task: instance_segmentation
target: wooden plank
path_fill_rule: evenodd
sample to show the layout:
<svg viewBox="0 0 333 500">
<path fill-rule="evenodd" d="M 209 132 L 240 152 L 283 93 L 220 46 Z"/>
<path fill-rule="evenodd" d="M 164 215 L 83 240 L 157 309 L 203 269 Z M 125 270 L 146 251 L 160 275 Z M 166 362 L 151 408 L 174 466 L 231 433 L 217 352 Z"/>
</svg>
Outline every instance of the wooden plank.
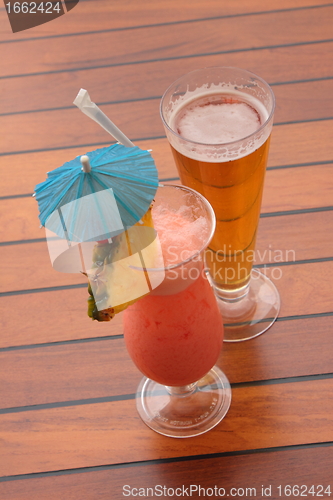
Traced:
<svg viewBox="0 0 333 500">
<path fill-rule="evenodd" d="M 28 38 L 55 36 L 63 34 L 89 32 L 93 30 L 114 29 L 159 23 L 173 22 L 177 23 L 182 20 L 188 20 L 219 16 L 241 15 L 245 13 L 252 13 L 275 10 L 309 7 L 322 5 L 322 0 L 272 0 L 267 9 L 260 0 L 252 1 L 250 5 L 246 0 L 238 0 L 222 7 L 218 0 L 208 0 L 204 5 L 198 0 L 184 0 L 180 9 L 176 0 L 162 0 L 157 4 L 151 0 L 139 3 L 133 0 L 122 3 L 115 1 L 107 1 L 93 0 L 93 16 L 91 15 L 92 9 L 92 2 L 81 1 L 70 14 L 62 17 L 55 23 L 38 26 L 26 33 L 15 33 L 15 40 L 24 40 Z M 0 40 L 11 42 L 14 38 L 7 18 L 3 15 L 0 19 Z M 4 12 L 4 6 L 0 10 Z"/>
<path fill-rule="evenodd" d="M 3 452 L 0 459 L 0 476 L 33 473 L 82 467 L 131 462 L 164 458 L 226 452 L 321 442 L 333 441 L 333 432 L 330 416 L 333 410 L 333 399 L 326 396 L 333 391 L 333 379 L 238 388 L 233 390 L 233 400 L 228 414 L 222 423 L 208 433 L 191 439 L 172 439 L 156 434 L 144 425 L 137 414 L 133 400 L 75 406 L 0 415 L 0 435 L 3 446 Z"/>
<path fill-rule="evenodd" d="M 111 322 L 102 322 L 92 321 L 87 315 L 87 302 L 88 294 L 86 288 L 70 290 L 63 290 L 1 297 L 0 301 L 1 313 L 0 319 L 1 331 L 0 347 L 62 341 L 73 339 L 80 339 L 121 334 L 122 330 L 121 323 L 121 315 L 117 315 Z"/>
<path fill-rule="evenodd" d="M 333 119 L 328 121 L 308 122 L 274 127 L 271 142 L 269 161 L 269 166 L 275 166 L 307 164 L 333 161 L 333 144 L 331 140 L 333 127 Z M 0 196 L 5 196 L 32 193 L 36 184 L 46 179 L 46 172 L 54 169 L 85 151 L 95 150 L 98 146 L 91 146 L 91 137 L 85 148 L 64 149 L 57 151 L 43 151 L 39 153 L 30 153 L 5 156 L 1 158 L 2 172 L 2 182 L 0 186 Z M 178 176 L 169 145 L 166 139 L 139 141 L 138 145 L 143 149 L 153 149 L 152 155 L 158 168 L 161 179 Z M 29 166 L 29 176 L 22 174 L 22 164 Z M 108 139 L 108 136 L 102 138 Z"/>
<path fill-rule="evenodd" d="M 299 84 L 285 85 L 274 86 L 274 91 L 277 103 L 275 116 L 274 118 L 276 123 L 288 121 L 294 121 L 311 120 L 315 118 L 322 119 L 333 116 L 333 105 L 329 105 L 329 96 L 333 89 L 332 80 L 326 80 L 328 81 L 307 82 Z M 324 111 L 323 106 L 326 101 L 326 110 Z"/>
<path fill-rule="evenodd" d="M 264 194 L 261 213 L 268 213 L 277 211 L 294 210 L 331 206 L 333 199 L 333 164 L 307 167 L 273 170 L 269 170 L 266 175 Z M 0 200 L 0 241 L 19 241 L 45 237 L 45 230 L 41 229 L 38 217 L 38 206 L 35 200 L 28 198 L 13 198 Z M 330 220 L 331 214 L 327 213 L 323 215 L 311 215 L 309 220 L 305 222 L 305 226 L 311 228 L 312 218 L 317 218 L 315 222 L 316 228 L 320 230 L 321 226 L 317 227 L 317 219 L 321 217 L 328 218 L 326 223 L 331 224 Z M 283 219 L 282 224 L 286 224 L 287 228 L 293 225 L 294 218 Z M 262 221 L 263 228 L 261 232 L 265 232 L 270 225 L 268 221 Z M 274 232 L 277 221 L 271 226 Z M 285 239 L 289 245 L 288 235 Z M 323 250 L 322 243 L 319 248 Z M 300 240 L 304 240 L 301 235 Z"/>
<path fill-rule="evenodd" d="M 0 409 L 94 398 L 100 398 L 135 393 L 141 375 L 127 353 L 123 339 L 107 340 L 28 349 L 0 352 L 0 370 L 1 388 Z M 217 364 L 227 375 L 230 383 L 236 383 L 330 373 L 332 369 L 333 348 L 331 338 L 333 316 L 276 322 L 270 331 L 251 342 L 233 344 L 225 343 Z"/>
<path fill-rule="evenodd" d="M 332 131 L 333 121 L 329 121 L 304 123 L 284 126 L 274 127 L 271 141 L 269 165 L 272 166 L 277 165 L 281 166 L 284 165 L 316 163 L 330 161 L 333 156 L 333 148 L 330 144 L 329 135 Z M 294 131 L 293 138 L 287 137 L 288 133 Z M 319 129 L 322 135 L 319 135 Z"/>
<path fill-rule="evenodd" d="M 27 151 L 51 148 L 61 148 L 83 144 L 105 142 L 110 140 L 110 136 L 92 120 L 90 120 L 76 108 L 63 110 L 45 111 L 38 113 L 10 115 L 0 117 L 0 126 L 3 131 L 3 152 Z M 330 97 L 333 92 L 333 79 L 321 81 L 277 86 L 274 89 L 277 101 L 276 114 L 275 123 L 333 118 L 333 105 Z M 125 134 L 133 140 L 142 139 L 159 136 L 164 136 L 164 130 L 159 112 L 160 98 L 147 101 L 129 102 L 102 106 L 103 111 L 110 117 Z M 309 95 L 314 95 L 317 97 L 309 99 Z"/>
<path fill-rule="evenodd" d="M 333 237 L 327 229 L 333 225 L 333 212 L 329 212 L 307 213 L 303 214 L 282 216 L 270 218 L 264 218 L 260 220 L 255 255 L 255 263 L 260 265 L 269 262 L 274 263 L 278 266 L 280 262 L 289 262 L 328 257 L 333 257 L 332 252 Z"/>
<path fill-rule="evenodd" d="M 2 280 L 0 286 L 0 292 L 14 291 L 28 289 L 33 289 L 46 287 L 59 286 L 78 284 L 83 284 L 87 282 L 86 277 L 80 273 L 62 273 L 55 271 L 52 267 L 46 243 L 45 241 L 38 243 L 33 243 L 26 246 L 16 245 L 8 247 L 0 247 L 0 258 L 4 267 L 2 274 Z"/>
<path fill-rule="evenodd" d="M 271 144 L 269 165 L 282 165 L 299 164 L 315 162 L 332 161 L 328 159 L 332 157 L 332 152 L 328 136 L 331 132 L 333 121 L 327 121 L 315 123 L 300 123 L 294 126 L 290 125 L 285 127 L 280 126 L 273 129 L 272 139 Z M 292 142 L 286 137 L 287 133 L 295 129 L 295 133 Z M 321 129 L 322 137 L 317 136 L 319 129 Z M 317 143 L 316 151 L 310 150 L 311 146 L 315 148 Z M 321 147 L 325 149 L 325 152 L 321 151 Z M 274 161 L 272 158 L 274 150 Z"/>
<path fill-rule="evenodd" d="M 330 295 L 329 288 L 331 287 L 329 274 L 333 268 L 333 262 L 324 262 L 320 263 L 315 263 L 299 265 L 292 265 L 283 267 L 269 268 L 263 271 L 269 277 L 275 282 L 281 297 L 281 305 L 280 316 L 283 317 L 293 315 L 304 315 L 308 314 L 312 311 L 317 314 L 318 313 L 330 312 L 332 309 L 328 295 Z M 317 275 L 322 271 L 325 276 Z"/>
<path fill-rule="evenodd" d="M 293 47 L 270 49 L 224 54 L 221 61 L 221 55 L 208 55 L 172 60 L 104 68 L 63 73 L 57 73 L 17 78 L 3 79 L 1 85 L 3 94 L 12 97 L 1 104 L 1 114 L 61 107 L 70 107 L 80 87 L 88 89 L 93 100 L 98 103 L 105 103 L 155 97 L 159 98 L 170 84 L 182 75 L 201 67 L 220 66 L 233 66 L 243 68 L 247 68 L 265 79 L 270 83 L 285 82 L 332 77 L 332 71 L 330 62 L 332 58 L 333 42 Z M 29 95 L 28 101 L 25 95 Z"/>
<path fill-rule="evenodd" d="M 332 227 L 333 219 L 332 211 L 309 214 L 291 215 L 265 218 L 260 221 L 259 240 L 255 257 L 258 264 L 287 262 L 308 259 L 332 257 L 332 236 L 326 227 Z M 0 286 L 0 293 L 4 292 L 58 286 L 86 283 L 86 277 L 79 273 L 61 273 L 52 268 L 46 241 L 34 242 L 0 246 L 0 258 L 3 268 Z M 317 237 L 314 242 L 314 233 Z"/>
<path fill-rule="evenodd" d="M 262 499 L 262 487 L 268 495 L 271 486 L 271 498 L 275 499 L 280 498 L 278 486 L 282 484 L 282 493 L 285 485 L 305 485 L 310 489 L 312 485 L 329 485 L 331 481 L 331 465 L 333 458 L 333 450 L 331 446 L 297 450 L 291 449 L 280 451 L 262 452 L 246 455 L 219 457 L 182 461 L 171 463 L 153 463 L 148 466 L 144 464 L 130 467 L 70 474 L 53 477 L 31 478 L 18 481 L 0 483 L 0 493 L 5 500 L 59 500 L 59 498 L 78 498 L 86 500 L 110 500 L 110 491 L 114 500 L 120 500 L 128 490 L 124 489 L 125 484 L 135 488 L 154 488 L 158 485 L 175 490 L 184 486 L 189 494 L 191 485 L 193 485 L 192 497 L 196 493 L 194 488 L 200 486 L 210 495 L 210 488 L 224 488 L 229 496 L 232 488 L 239 489 L 241 495 L 246 488 L 255 488 L 255 492 L 248 490 L 246 495 Z M 321 491 L 315 486 L 314 492 Z"/>
<path fill-rule="evenodd" d="M 273 212 L 281 210 L 296 210 L 308 208 L 314 208 L 317 206 L 331 206 L 333 199 L 330 183 L 332 173 L 332 165 L 319 165 L 286 169 L 268 170 L 266 174 L 262 205 L 262 213 L 267 212 Z"/>
<path fill-rule="evenodd" d="M 2 172 L 2 182 L 0 186 L 0 190 L 1 196 L 7 197 L 7 196 L 20 194 L 33 193 L 36 185 L 46 179 L 46 172 L 56 168 L 86 151 L 90 151 L 103 146 L 91 145 L 90 141 L 85 147 L 65 149 L 56 151 L 45 151 L 38 153 L 34 153 L 5 156 L 1 158 Z M 161 139 L 157 140 L 141 141 L 138 144 L 141 149 L 149 149 L 154 148 L 152 154 L 158 169 L 160 178 L 173 177 L 178 176 L 173 160 L 171 151 L 166 139 Z M 22 169 L 26 164 L 29 169 L 29 175 L 21 175 Z M 102 139 L 106 140 L 104 146 L 108 145 L 107 141 L 111 139 L 108 134 Z"/>
<path fill-rule="evenodd" d="M 38 218 L 39 213 L 37 201 L 30 198 L 14 198 L 1 200 L 0 227 L 0 241 L 16 241 L 20 239 L 24 239 L 45 238 L 45 230 L 40 227 L 40 222 Z"/>
<path fill-rule="evenodd" d="M 112 322 L 100 323 L 90 320 L 86 314 L 87 290 L 83 289 L 51 291 L 1 297 L 0 304 L 2 311 L 0 317 L 1 336 L 0 347 L 34 344 L 121 334 L 121 317 L 117 316 Z M 265 273 L 274 279 L 282 300 L 280 317 L 314 314 L 329 313 L 333 311 L 331 288 L 333 269 L 332 262 L 321 262 L 308 264 L 283 266 L 272 269 L 266 268 Z"/>
<path fill-rule="evenodd" d="M 72 69 L 113 65 L 166 58 L 175 58 L 206 53 L 253 49 L 271 46 L 328 40 L 332 38 L 331 25 L 332 6 L 325 7 L 316 9 L 281 11 L 259 15 L 209 20 L 183 24 L 172 30 L 169 25 L 154 26 L 146 28 L 113 32 L 104 32 L 93 34 L 48 39 L 47 51 L 43 51 L 43 40 L 26 40 L 23 47 L 18 43 L 6 44 L 6 58 L 2 63 L 1 76 L 11 76 Z M 200 45 L 198 48 L 198 36 L 200 36 Z"/>
</svg>

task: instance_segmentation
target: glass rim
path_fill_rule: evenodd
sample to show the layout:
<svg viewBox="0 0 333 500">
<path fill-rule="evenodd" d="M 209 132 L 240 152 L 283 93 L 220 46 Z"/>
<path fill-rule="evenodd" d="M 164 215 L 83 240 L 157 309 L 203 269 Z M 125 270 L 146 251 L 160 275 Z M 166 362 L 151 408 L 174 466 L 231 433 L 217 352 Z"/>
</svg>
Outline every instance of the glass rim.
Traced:
<svg viewBox="0 0 333 500">
<path fill-rule="evenodd" d="M 213 66 L 209 67 L 206 67 L 189 72 L 180 77 L 168 86 L 163 95 L 160 102 L 160 114 L 164 127 L 177 138 L 194 145 L 208 147 L 216 147 L 231 146 L 248 139 L 261 132 L 269 123 L 272 119 L 275 111 L 276 101 L 274 93 L 269 84 L 262 78 L 250 71 L 241 68 L 229 66 Z M 234 141 L 219 143 L 203 143 L 189 139 L 175 132 L 167 123 L 163 112 L 163 105 L 166 95 L 172 87 L 185 78 L 196 73 L 202 72 L 206 70 L 211 70 L 213 69 L 232 70 L 236 70 L 244 72 L 260 81 L 268 90 L 272 98 L 272 108 L 265 122 L 254 132 L 248 135 Z"/>
<path fill-rule="evenodd" d="M 195 190 L 186 186 L 178 184 L 164 184 L 160 183 L 158 188 L 177 188 L 182 190 L 188 192 L 192 193 L 199 198 L 204 205 L 207 209 L 211 220 L 211 227 L 208 235 L 202 247 L 186 259 L 185 259 L 180 262 L 163 267 L 155 268 L 147 268 L 145 267 L 129 266 L 133 269 L 141 271 L 146 271 L 159 272 L 172 270 L 190 262 L 199 256 L 209 244 L 214 234 L 216 227 L 216 218 L 215 213 L 209 201 L 202 195 Z M 158 236 L 157 230 L 156 232 L 157 236 Z"/>
</svg>

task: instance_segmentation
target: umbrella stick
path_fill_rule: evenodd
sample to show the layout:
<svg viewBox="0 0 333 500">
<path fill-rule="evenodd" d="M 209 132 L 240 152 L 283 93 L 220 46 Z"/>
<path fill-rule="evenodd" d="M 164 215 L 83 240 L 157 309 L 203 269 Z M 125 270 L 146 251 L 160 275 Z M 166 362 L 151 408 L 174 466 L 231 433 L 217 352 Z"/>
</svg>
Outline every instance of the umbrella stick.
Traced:
<svg viewBox="0 0 333 500">
<path fill-rule="evenodd" d="M 67 229 L 65 223 L 65 222 L 61 209 L 61 207 L 58 207 L 58 211 L 61 223 L 63 227 L 64 232 L 66 237 L 67 242 L 69 247 L 71 247 L 71 243 L 68 234 Z"/>
<path fill-rule="evenodd" d="M 81 244 L 81 243 L 78 244 L 79 250 L 80 258 L 83 271 L 85 273 L 87 272 L 85 266 L 83 255 Z"/>
</svg>

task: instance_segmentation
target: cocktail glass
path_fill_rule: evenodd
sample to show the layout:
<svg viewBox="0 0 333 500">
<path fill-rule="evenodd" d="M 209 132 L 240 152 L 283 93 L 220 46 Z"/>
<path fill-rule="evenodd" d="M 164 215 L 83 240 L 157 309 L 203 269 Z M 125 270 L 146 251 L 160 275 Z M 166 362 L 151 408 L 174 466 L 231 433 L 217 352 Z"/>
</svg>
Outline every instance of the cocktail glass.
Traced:
<svg viewBox="0 0 333 500">
<path fill-rule="evenodd" d="M 182 183 L 196 190 L 206 197 L 213 207 L 217 221 L 216 231 L 206 253 L 206 263 L 224 321 L 225 332 L 224 341 L 237 341 L 246 340 L 260 335 L 272 325 L 278 314 L 280 306 L 279 294 L 275 286 L 264 274 L 253 268 L 256 237 L 260 214 L 261 203 L 275 104 L 274 94 L 268 84 L 258 76 L 245 70 L 234 68 L 213 67 L 194 71 L 180 78 L 167 89 L 161 101 L 161 116 Z"/>
<path fill-rule="evenodd" d="M 158 189 L 152 212 L 155 226 L 163 250 L 164 260 L 163 267 L 141 268 L 152 280 L 162 272 L 164 277 L 162 284 L 124 311 L 124 337 L 128 351 L 134 363 L 145 376 L 139 385 L 136 399 L 138 412 L 145 423 L 158 433 L 172 437 L 191 437 L 208 431 L 221 421 L 229 409 L 231 398 L 231 389 L 226 376 L 215 364 L 219 356 L 223 341 L 223 324 L 213 291 L 204 269 L 204 252 L 215 231 L 215 217 L 212 208 L 205 198 L 191 189 L 183 186 L 164 185 Z"/>
</svg>

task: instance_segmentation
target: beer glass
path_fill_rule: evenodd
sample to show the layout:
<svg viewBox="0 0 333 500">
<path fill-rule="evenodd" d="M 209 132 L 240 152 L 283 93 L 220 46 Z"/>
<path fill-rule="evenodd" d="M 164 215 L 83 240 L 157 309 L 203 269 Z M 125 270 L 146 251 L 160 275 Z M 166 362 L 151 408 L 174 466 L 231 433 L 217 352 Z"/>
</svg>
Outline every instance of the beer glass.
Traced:
<svg viewBox="0 0 333 500">
<path fill-rule="evenodd" d="M 249 71 L 230 67 L 213 67 L 194 71 L 180 78 L 167 89 L 161 100 L 161 117 L 182 183 L 201 193 L 212 204 L 217 220 L 216 230 L 205 256 L 207 270 L 223 317 L 225 329 L 225 341 L 240 341 L 256 337 L 268 329 L 276 319 L 280 306 L 279 294 L 275 286 L 266 275 L 253 268 L 256 237 L 260 214 L 261 203 L 275 104 L 274 94 L 266 82 Z"/>
</svg>

